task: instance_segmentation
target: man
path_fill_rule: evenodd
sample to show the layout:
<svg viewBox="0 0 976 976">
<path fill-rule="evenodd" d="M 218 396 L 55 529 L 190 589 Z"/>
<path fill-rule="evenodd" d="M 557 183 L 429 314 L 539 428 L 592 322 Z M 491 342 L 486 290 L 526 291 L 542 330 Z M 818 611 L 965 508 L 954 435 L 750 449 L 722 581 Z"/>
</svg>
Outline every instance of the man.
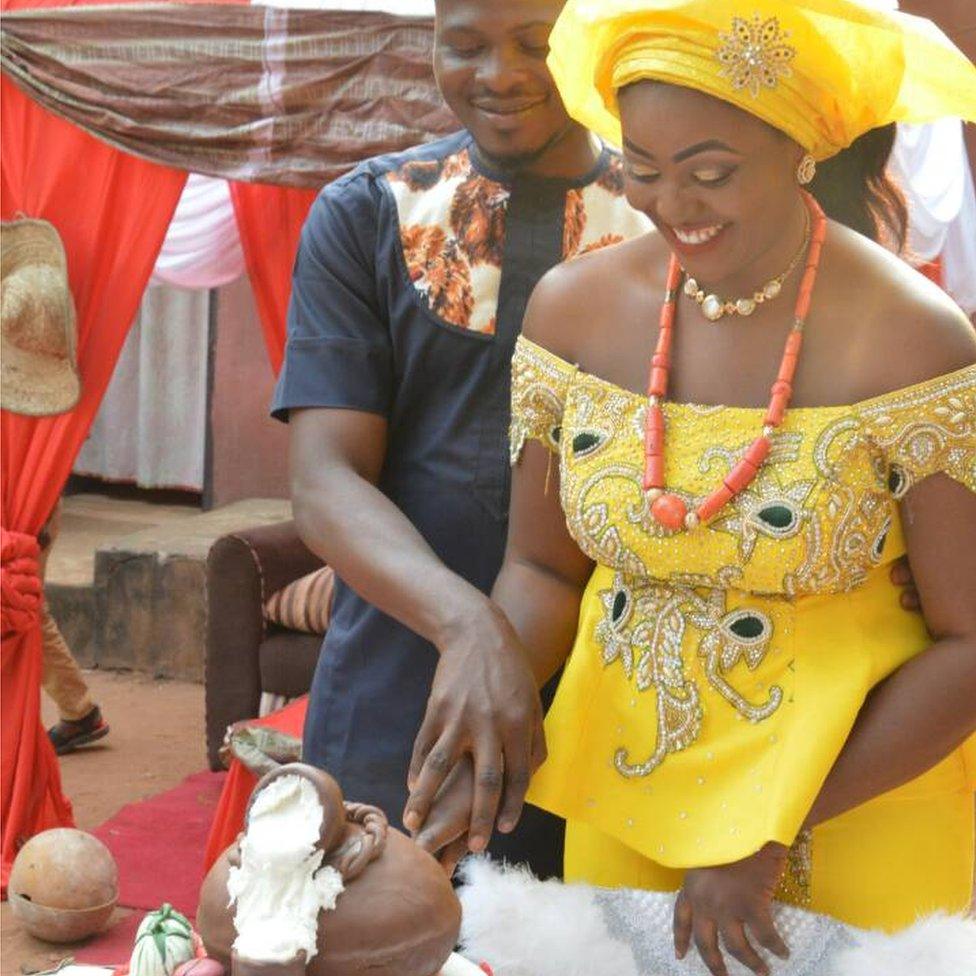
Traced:
<svg viewBox="0 0 976 976">
<path fill-rule="evenodd" d="M 350 799 L 375 803 L 400 824 L 413 742 L 421 725 L 439 654 L 458 668 L 473 668 L 484 654 L 507 654 L 514 674 L 526 669 L 513 630 L 486 597 L 501 564 L 506 531 L 508 492 L 509 361 L 529 294 L 541 275 L 564 258 L 646 231 L 650 224 L 626 205 L 619 161 L 566 116 L 545 64 L 548 34 L 561 6 L 557 0 L 437 0 L 435 72 L 443 96 L 466 129 L 455 136 L 405 153 L 374 159 L 325 189 L 309 214 L 296 264 L 286 356 L 274 403 L 273 415 L 291 422 L 292 484 L 296 520 L 304 541 L 338 571 L 334 611 L 311 692 L 304 739 L 304 758 L 333 772 Z M 530 864 L 541 876 L 559 874 L 562 865 L 557 826 L 541 811 L 529 811 L 507 845 L 497 838 L 492 851 Z M 484 688 L 484 727 L 508 705 L 508 688 Z M 496 795 L 503 777 L 500 763 L 479 764 L 478 781 L 487 796 Z M 517 774 L 526 782 L 534 761 L 525 754 Z"/>
<path fill-rule="evenodd" d="M 98 706 L 92 700 L 81 670 L 50 612 L 46 600 L 41 605 L 41 625 L 43 637 L 43 689 L 56 704 L 60 720 L 48 730 L 48 735 L 57 755 L 63 755 L 104 738 L 111 731 Z M 45 578 L 49 556 L 60 529 L 61 505 L 60 499 L 38 537 L 40 552 L 39 564 L 41 579 Z"/>
</svg>

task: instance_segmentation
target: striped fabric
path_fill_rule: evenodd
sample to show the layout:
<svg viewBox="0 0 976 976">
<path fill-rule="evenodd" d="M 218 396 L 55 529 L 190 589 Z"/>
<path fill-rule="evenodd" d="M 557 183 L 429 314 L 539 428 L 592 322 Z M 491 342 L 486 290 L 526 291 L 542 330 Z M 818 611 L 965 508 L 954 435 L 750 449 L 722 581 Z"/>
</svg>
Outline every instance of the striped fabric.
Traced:
<svg viewBox="0 0 976 976">
<path fill-rule="evenodd" d="M 266 621 L 291 629 L 316 634 L 324 634 L 327 630 L 331 609 L 334 584 L 334 572 L 331 567 L 325 566 L 295 581 L 273 594 L 264 604 L 264 613 Z"/>
<path fill-rule="evenodd" d="M 239 3 L 158 3 L 9 10 L 4 2 L 0 63 L 4 74 L 47 110 L 126 152 L 178 169 L 241 181 L 318 189 L 365 158 L 404 149 L 457 130 L 459 124 L 437 91 L 432 70 L 433 18 L 372 11 L 279 8 Z"/>
</svg>

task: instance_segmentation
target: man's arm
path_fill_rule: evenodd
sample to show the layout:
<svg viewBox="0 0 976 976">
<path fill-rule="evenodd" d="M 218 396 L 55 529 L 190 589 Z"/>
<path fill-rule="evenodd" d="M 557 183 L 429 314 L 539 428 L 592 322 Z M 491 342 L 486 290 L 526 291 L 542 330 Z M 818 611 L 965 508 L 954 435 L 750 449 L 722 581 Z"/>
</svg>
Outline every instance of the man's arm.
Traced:
<svg viewBox="0 0 976 976">
<path fill-rule="evenodd" d="M 531 441 L 525 444 L 520 464 L 514 469 L 510 525 L 505 561 L 491 594 L 518 631 L 537 684 L 541 687 L 564 664 L 576 637 L 581 597 L 594 567 L 569 534 L 559 499 L 558 472 L 550 471 L 551 459 L 543 445 Z M 452 871 L 463 848 L 463 837 L 470 835 L 472 850 L 481 848 L 474 838 L 487 838 L 491 833 L 499 797 L 487 803 L 483 794 L 475 798 L 469 757 L 462 756 L 443 784 L 422 779 L 413 785 L 410 803 L 422 816 L 423 826 L 415 838 L 420 846 L 437 857 L 448 872 Z M 528 781 L 507 782 L 498 819 L 499 830 L 511 830 L 517 821 L 528 785 Z M 535 747 L 535 766 L 544 756 L 544 741 Z"/>
<path fill-rule="evenodd" d="M 457 697 L 478 696 L 480 684 L 494 688 L 509 701 L 505 727 L 471 729 L 467 716 L 456 708 L 450 698 L 441 698 L 437 681 L 415 751 L 410 787 L 411 831 L 426 825 L 417 837 L 422 846 L 435 852 L 461 834 L 469 812 L 470 850 L 480 850 L 490 837 L 496 818 L 501 832 L 512 831 L 518 821 L 530 776 L 546 756 L 541 725 L 536 729 L 524 720 L 528 703 L 521 670 L 518 683 L 505 688 L 507 659 L 488 654 L 478 662 L 478 671 L 457 672 L 451 692 Z M 491 594 L 521 639 L 523 665 L 541 688 L 569 656 L 576 634 L 581 596 L 593 571 L 593 564 L 570 535 L 560 500 L 558 465 L 541 443 L 526 442 L 520 462 L 513 471 L 508 540 L 504 563 Z M 565 266 L 549 272 L 532 294 L 525 316 L 523 334 L 551 348 L 553 337 L 566 340 L 567 311 L 580 305 L 574 276 L 565 277 Z M 464 770 L 464 749 L 455 749 L 455 743 L 476 741 L 479 736 L 507 741 L 504 777 L 492 782 L 477 776 L 472 790 L 469 771 Z M 423 749 L 431 740 L 448 764 L 423 762 Z M 444 781 L 455 760 L 460 758 L 459 769 Z M 515 767 L 507 765 L 509 753 L 520 759 Z M 532 707 L 538 707 L 538 693 L 531 694 Z"/>
<path fill-rule="evenodd" d="M 294 270 L 285 360 L 276 392 L 273 414 L 290 422 L 291 488 L 296 521 L 302 540 L 364 598 L 442 648 L 453 645 L 458 626 L 471 627 L 488 614 L 484 596 L 445 567 L 409 521 L 376 486 L 386 457 L 388 413 L 395 384 L 389 313 L 382 288 L 378 287 L 378 269 L 387 259 L 378 253 L 378 192 L 368 174 L 359 173 L 331 185 L 317 198 L 304 227 Z"/>
<path fill-rule="evenodd" d="M 320 408 L 292 410 L 290 422 L 290 470 L 294 515 L 301 538 L 309 548 L 334 568 L 338 575 L 364 599 L 433 643 L 439 649 L 452 646 L 464 635 L 478 629 L 492 614 L 486 596 L 445 566 L 410 521 L 376 485 L 386 454 L 387 421 L 379 415 L 353 410 Z"/>
<path fill-rule="evenodd" d="M 468 738 L 440 741 L 433 756 L 421 750 L 418 757 L 447 772 L 460 750 L 474 755 L 476 793 L 493 795 L 505 775 L 527 781 L 533 757 L 521 738 L 511 731 L 530 727 L 541 743 L 541 709 L 530 668 L 515 632 L 495 605 L 476 588 L 446 567 L 402 512 L 376 486 L 386 452 L 387 423 L 383 417 L 358 411 L 330 409 L 307 409 L 292 411 L 290 448 L 293 507 L 299 533 L 308 547 L 332 566 L 344 582 L 372 604 L 430 641 L 442 655 L 430 701 L 447 705 L 456 716 L 467 718 Z"/>
</svg>

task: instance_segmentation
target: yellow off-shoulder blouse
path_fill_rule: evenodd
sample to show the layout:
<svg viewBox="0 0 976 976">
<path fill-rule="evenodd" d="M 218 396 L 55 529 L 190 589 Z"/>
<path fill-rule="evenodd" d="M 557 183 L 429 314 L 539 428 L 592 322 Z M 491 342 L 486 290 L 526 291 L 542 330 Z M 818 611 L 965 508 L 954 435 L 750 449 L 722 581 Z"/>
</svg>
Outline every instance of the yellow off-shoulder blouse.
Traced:
<svg viewBox="0 0 976 976">
<path fill-rule="evenodd" d="M 561 499 L 570 534 L 597 565 L 582 602 L 578 636 L 547 722 L 548 759 L 534 779 L 528 799 L 567 818 L 588 822 L 658 863 L 672 867 L 726 863 L 748 855 L 770 839 L 791 845 L 870 688 L 930 643 L 922 617 L 900 609 L 898 591 L 888 580 L 888 565 L 906 551 L 897 503 L 914 483 L 941 471 L 976 492 L 976 366 L 853 405 L 791 409 L 773 438 L 774 450 L 755 481 L 705 527 L 670 533 L 651 519 L 641 487 L 645 398 L 584 372 L 523 337 L 513 358 L 511 453 L 514 465 L 527 439 L 538 439 L 558 457 Z M 759 409 L 666 403 L 666 484 L 694 508 L 742 456 L 762 422 Z M 976 781 L 972 748 L 959 750 L 899 792 L 964 789 Z"/>
</svg>

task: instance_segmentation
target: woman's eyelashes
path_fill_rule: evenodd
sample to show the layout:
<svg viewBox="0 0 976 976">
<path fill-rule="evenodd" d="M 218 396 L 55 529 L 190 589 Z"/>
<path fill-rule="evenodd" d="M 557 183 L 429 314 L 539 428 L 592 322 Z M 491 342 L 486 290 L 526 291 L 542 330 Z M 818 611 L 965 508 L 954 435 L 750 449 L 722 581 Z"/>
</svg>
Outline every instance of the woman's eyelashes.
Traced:
<svg viewBox="0 0 976 976">
<path fill-rule="evenodd" d="M 714 188 L 725 185 L 735 173 L 736 167 L 720 166 L 709 166 L 692 170 L 688 175 L 692 181 L 701 186 Z M 645 165 L 628 162 L 625 167 L 626 176 L 637 182 L 648 184 L 655 182 L 661 175 L 660 171 Z"/>
<path fill-rule="evenodd" d="M 694 180 L 700 185 L 710 187 L 717 187 L 726 184 L 735 172 L 736 167 L 708 167 L 693 171 L 691 175 Z"/>
<path fill-rule="evenodd" d="M 661 176 L 659 172 L 640 165 L 628 162 L 625 166 L 625 172 L 627 177 L 637 182 L 644 183 L 652 183 Z"/>
</svg>

